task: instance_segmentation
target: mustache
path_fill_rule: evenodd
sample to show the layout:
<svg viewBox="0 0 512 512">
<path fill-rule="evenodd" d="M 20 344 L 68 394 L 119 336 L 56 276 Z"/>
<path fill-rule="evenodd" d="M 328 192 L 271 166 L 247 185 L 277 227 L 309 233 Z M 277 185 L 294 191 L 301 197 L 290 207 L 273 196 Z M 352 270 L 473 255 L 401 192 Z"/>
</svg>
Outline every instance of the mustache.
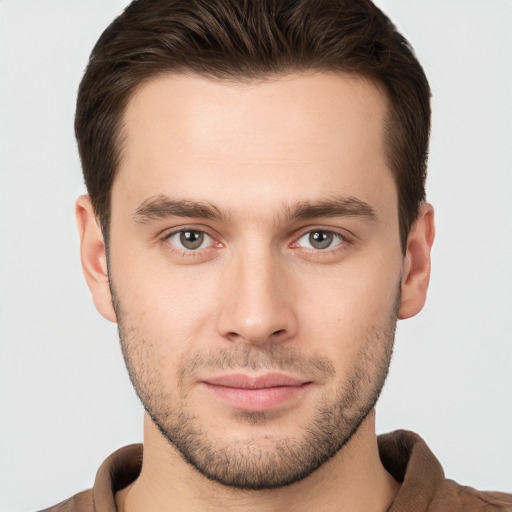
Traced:
<svg viewBox="0 0 512 512">
<path fill-rule="evenodd" d="M 198 351 L 183 357 L 180 366 L 179 375 L 180 383 L 194 378 L 200 371 L 209 370 L 236 370 L 249 369 L 253 371 L 268 370 L 279 370 L 314 377 L 317 382 L 324 383 L 331 379 L 335 376 L 335 367 L 331 360 L 325 356 L 314 354 L 304 354 L 294 349 L 280 345 L 269 345 L 265 347 L 251 347 L 239 345 L 233 345 L 232 347 L 222 348 L 212 352 Z"/>
</svg>

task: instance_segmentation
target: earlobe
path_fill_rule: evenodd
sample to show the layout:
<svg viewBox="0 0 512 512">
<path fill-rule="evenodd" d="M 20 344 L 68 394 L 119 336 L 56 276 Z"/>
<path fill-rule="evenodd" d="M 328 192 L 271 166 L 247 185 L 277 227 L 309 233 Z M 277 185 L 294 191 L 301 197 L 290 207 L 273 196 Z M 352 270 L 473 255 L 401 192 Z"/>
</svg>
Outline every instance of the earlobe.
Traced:
<svg viewBox="0 0 512 512">
<path fill-rule="evenodd" d="M 417 314 L 423 308 L 426 298 L 430 278 L 431 258 L 431 250 L 435 235 L 434 211 L 431 205 L 427 203 L 423 203 L 420 207 L 419 215 L 411 228 L 407 241 L 407 249 L 403 260 L 401 300 L 398 316 L 401 319 L 409 318 Z"/>
<path fill-rule="evenodd" d="M 96 307 L 101 314 L 109 321 L 116 322 L 116 317 L 112 302 L 108 277 L 106 250 L 102 232 L 98 222 L 89 196 L 84 195 L 79 197 L 76 202 L 75 209 L 77 224 L 80 240 L 80 250 L 82 266 L 85 278 L 92 295 Z"/>
</svg>

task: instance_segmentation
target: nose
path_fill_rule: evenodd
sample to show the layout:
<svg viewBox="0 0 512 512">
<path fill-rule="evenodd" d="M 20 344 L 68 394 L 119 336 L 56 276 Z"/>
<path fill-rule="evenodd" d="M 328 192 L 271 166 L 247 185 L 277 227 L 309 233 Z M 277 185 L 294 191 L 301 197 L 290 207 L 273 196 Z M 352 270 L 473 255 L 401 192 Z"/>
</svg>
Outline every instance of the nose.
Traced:
<svg viewBox="0 0 512 512">
<path fill-rule="evenodd" d="M 269 250 L 269 254 L 257 254 L 234 256 L 224 274 L 219 312 L 217 320 L 217 328 L 220 336 L 233 342 L 244 342 L 248 344 L 260 346 L 271 343 L 282 343 L 293 338 L 297 332 L 297 318 L 293 305 L 293 297 L 286 265 L 277 257 L 273 257 Z"/>
</svg>

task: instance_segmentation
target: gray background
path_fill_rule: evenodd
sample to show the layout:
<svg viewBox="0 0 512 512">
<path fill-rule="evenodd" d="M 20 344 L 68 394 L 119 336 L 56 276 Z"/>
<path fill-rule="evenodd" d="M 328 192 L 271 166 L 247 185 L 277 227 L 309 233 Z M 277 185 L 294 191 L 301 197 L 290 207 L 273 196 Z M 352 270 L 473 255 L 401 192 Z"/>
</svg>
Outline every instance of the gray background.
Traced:
<svg viewBox="0 0 512 512">
<path fill-rule="evenodd" d="M 116 448 L 142 439 L 142 411 L 127 378 L 117 342 L 116 328 L 96 313 L 81 272 L 73 211 L 74 198 L 84 192 L 72 128 L 75 93 L 90 50 L 105 26 L 127 2 L 119 0 L 1 0 L 0 7 L 0 511 L 22 512 L 44 508 L 92 485 L 97 466 Z M 399 324 L 396 352 L 390 377 L 378 408 L 378 432 L 407 427 L 422 434 L 441 461 L 448 476 L 471 486 L 512 491 L 512 200 L 512 2 L 508 0 L 381 0 L 378 4 L 392 17 L 414 46 L 432 84 L 434 116 L 428 194 L 437 211 L 438 234 L 433 255 L 433 274 L 427 308 L 417 317 Z"/>
</svg>

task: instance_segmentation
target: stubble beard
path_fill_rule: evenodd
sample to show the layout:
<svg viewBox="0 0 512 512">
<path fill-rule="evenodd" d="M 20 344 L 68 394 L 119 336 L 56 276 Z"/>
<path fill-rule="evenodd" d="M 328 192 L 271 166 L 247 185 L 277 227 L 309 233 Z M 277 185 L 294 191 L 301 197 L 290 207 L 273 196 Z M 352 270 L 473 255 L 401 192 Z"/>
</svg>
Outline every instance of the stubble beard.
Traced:
<svg viewBox="0 0 512 512">
<path fill-rule="evenodd" d="M 162 383 L 157 372 L 158 362 L 151 350 L 152 342 L 144 339 L 134 326 L 129 326 L 117 297 L 113 292 L 113 300 L 116 311 L 121 345 L 127 369 L 134 388 L 146 411 L 160 432 L 191 466 L 210 480 L 233 488 L 249 490 L 263 490 L 283 487 L 304 479 L 338 453 L 350 440 L 373 409 L 384 385 L 389 369 L 392 354 L 397 317 L 398 294 L 393 313 L 385 324 L 370 327 L 366 336 L 362 341 L 349 375 L 336 387 L 335 392 L 324 393 L 310 419 L 303 427 L 301 437 L 282 436 L 273 438 L 265 434 L 243 439 L 217 439 L 208 428 L 208 422 L 197 417 L 187 404 L 189 392 L 183 384 L 181 397 L 173 397 Z M 180 362 L 178 372 L 180 384 L 191 382 L 196 371 L 201 368 L 240 370 L 246 369 L 257 370 L 264 369 L 312 372 L 324 383 L 334 382 L 336 377 L 334 366 L 330 360 L 322 356 L 303 355 L 283 345 L 272 345 L 262 348 L 233 344 L 232 348 L 219 350 L 211 354 L 197 353 Z M 275 413 L 271 411 L 257 412 L 239 411 L 237 419 L 248 424 L 252 431 L 272 423 Z"/>
</svg>

